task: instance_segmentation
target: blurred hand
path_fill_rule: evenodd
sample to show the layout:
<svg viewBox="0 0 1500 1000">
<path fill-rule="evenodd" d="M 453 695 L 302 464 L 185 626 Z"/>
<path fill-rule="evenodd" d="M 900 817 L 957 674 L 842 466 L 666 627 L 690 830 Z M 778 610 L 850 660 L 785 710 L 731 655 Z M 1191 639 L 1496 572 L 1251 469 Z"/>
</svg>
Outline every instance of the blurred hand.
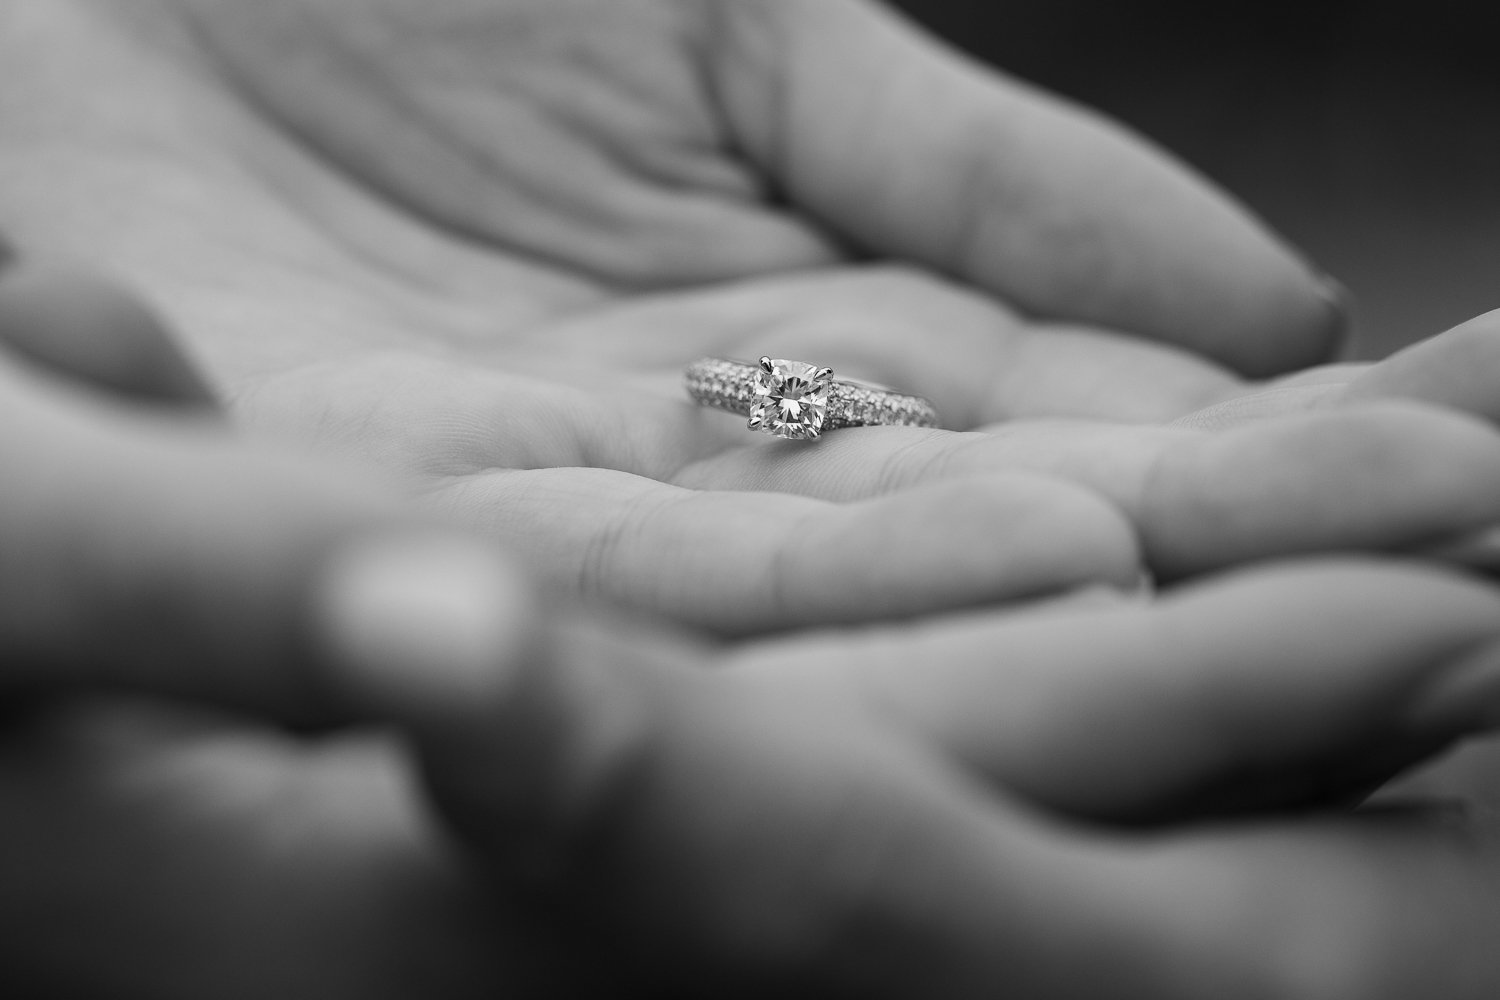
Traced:
<svg viewBox="0 0 1500 1000">
<path fill-rule="evenodd" d="M 1142 564 L 1167 578 L 1269 555 L 1355 547 L 1397 548 L 1494 522 L 1500 439 L 1467 420 L 1409 409 L 1305 418 L 1227 438 L 1152 426 L 1243 390 L 1227 367 L 1268 372 L 1324 356 L 1337 322 L 1314 277 L 1239 211 L 1136 140 L 1076 109 L 963 63 L 873 6 L 851 3 L 529 3 L 518 0 L 113 4 L 71 1 L 14 4 L 3 66 L 11 90 L 27 96 L 0 134 L 9 181 L 0 204 L 28 243 L 86 256 L 129 274 L 177 321 L 245 424 L 375 461 L 407 478 L 432 507 L 506 542 L 556 585 L 732 633 L 917 614 L 1135 579 Z M 932 397 L 951 428 L 989 428 L 977 436 L 886 429 L 842 432 L 807 450 L 748 438 L 732 418 L 691 408 L 678 385 L 682 363 L 704 354 L 805 356 Z M 1371 493 L 1364 454 L 1458 470 Z M 80 53 L 64 70 L 47 52 Z"/>
<path fill-rule="evenodd" d="M 1486 996 L 1499 982 L 1491 933 L 1500 905 L 1500 861 L 1493 818 L 1440 808 L 1347 813 L 1340 806 L 1459 729 L 1491 723 L 1500 668 L 1495 593 L 1408 567 L 1364 564 L 1271 567 L 1144 607 L 1046 608 L 850 644 L 847 636 L 750 646 L 725 673 L 694 674 L 694 664 L 570 634 L 542 667 L 508 671 L 492 699 L 453 699 L 447 710 L 403 708 L 416 673 L 381 701 L 413 725 L 438 802 L 503 892 L 538 900 L 611 944 L 648 994 L 1119 998 Z M 805 675 L 837 678 L 828 698 L 809 693 Z M 847 686 L 875 697 L 849 700 Z"/>
<path fill-rule="evenodd" d="M 1500 671 L 1500 595 L 1479 583 L 1408 565 L 1355 562 L 1270 566 L 1148 603 L 1098 595 L 858 634 L 826 633 L 707 649 L 661 633 L 540 616 L 511 568 L 482 544 L 399 512 L 378 489 L 235 445 L 204 411 L 202 389 L 144 314 L 97 284 L 35 276 L 0 285 L 0 335 L 29 361 L 1 360 L 0 644 L 6 725 L 0 763 L 0 956 L 12 981 L 37 991 L 161 997 L 330 997 L 635 994 L 661 987 L 723 995 L 768 988 L 881 996 L 1099 993 L 1140 997 L 1294 995 L 1486 995 L 1497 864 L 1483 830 L 1444 816 L 1285 821 L 1263 811 L 1338 805 L 1407 764 L 1493 724 Z M 113 400 L 64 381 L 82 358 Z M 1196 830 L 1142 825 L 1250 814 Z M 420 778 L 390 726 L 420 751 Z"/>
</svg>

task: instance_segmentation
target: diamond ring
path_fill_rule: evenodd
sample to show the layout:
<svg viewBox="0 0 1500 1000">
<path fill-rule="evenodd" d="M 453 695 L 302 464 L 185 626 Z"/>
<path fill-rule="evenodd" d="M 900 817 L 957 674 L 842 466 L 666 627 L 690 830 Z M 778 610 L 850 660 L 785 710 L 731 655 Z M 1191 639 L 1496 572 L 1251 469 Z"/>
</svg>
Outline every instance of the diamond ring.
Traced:
<svg viewBox="0 0 1500 1000">
<path fill-rule="evenodd" d="M 871 383 L 835 378 L 833 369 L 800 362 L 761 357 L 758 364 L 710 357 L 689 364 L 684 373 L 686 390 L 696 403 L 748 417 L 748 428 L 790 440 L 816 440 L 825 430 L 872 425 L 939 427 L 938 414 L 927 400 Z"/>
</svg>

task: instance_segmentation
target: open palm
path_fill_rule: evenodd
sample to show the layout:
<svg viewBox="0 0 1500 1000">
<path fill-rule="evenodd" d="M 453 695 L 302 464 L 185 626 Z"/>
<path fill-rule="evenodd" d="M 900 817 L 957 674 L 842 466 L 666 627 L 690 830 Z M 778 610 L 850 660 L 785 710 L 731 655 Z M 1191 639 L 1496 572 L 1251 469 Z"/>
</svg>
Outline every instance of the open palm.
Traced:
<svg viewBox="0 0 1500 1000">
<path fill-rule="evenodd" d="M 967 66 L 864 3 L 469 0 L 282 0 L 256 4 L 187 0 L 129 7 L 75 0 L 15 5 L 4 66 L 28 98 L 4 134 L 7 222 L 29 243 L 99 260 L 129 274 L 178 323 L 246 424 L 373 460 L 405 477 L 435 505 L 479 525 L 530 556 L 554 582 L 729 631 L 907 614 L 1137 576 L 1141 564 L 1173 576 L 1267 554 L 1356 545 L 1402 546 L 1492 522 L 1500 438 L 1460 417 L 1404 407 L 1308 416 L 1222 435 L 1152 425 L 1240 393 L 1237 370 L 1257 376 L 1323 357 L 1336 331 L 1336 310 L 1304 267 L 1229 204 L 1131 138 L 1083 113 Z M 933 398 L 952 432 L 888 429 L 841 432 L 809 450 L 749 437 L 732 419 L 690 407 L 679 389 L 681 365 L 704 354 L 803 358 Z M 1447 471 L 1360 493 L 1367 467 L 1344 458 L 1370 452 Z M 44 57 L 61 46 L 80 55 L 64 66 Z"/>
</svg>

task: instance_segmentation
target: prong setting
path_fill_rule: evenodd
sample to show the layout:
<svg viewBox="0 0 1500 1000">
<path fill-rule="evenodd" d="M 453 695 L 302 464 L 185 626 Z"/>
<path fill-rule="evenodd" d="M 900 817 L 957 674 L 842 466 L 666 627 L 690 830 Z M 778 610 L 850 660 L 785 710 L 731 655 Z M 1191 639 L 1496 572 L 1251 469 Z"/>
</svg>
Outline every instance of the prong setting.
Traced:
<svg viewBox="0 0 1500 1000">
<path fill-rule="evenodd" d="M 872 383 L 834 379 L 832 368 L 768 358 L 755 362 L 706 357 L 687 366 L 683 374 L 688 395 L 700 405 L 727 411 L 748 419 L 747 428 L 784 439 L 810 441 L 818 439 L 826 430 L 866 426 L 941 427 L 939 415 L 928 400 Z"/>
<path fill-rule="evenodd" d="M 828 416 L 828 403 L 833 390 L 832 369 L 799 362 L 762 357 L 756 372 L 750 414 L 750 427 L 786 439 L 811 441 L 820 437 Z"/>
</svg>

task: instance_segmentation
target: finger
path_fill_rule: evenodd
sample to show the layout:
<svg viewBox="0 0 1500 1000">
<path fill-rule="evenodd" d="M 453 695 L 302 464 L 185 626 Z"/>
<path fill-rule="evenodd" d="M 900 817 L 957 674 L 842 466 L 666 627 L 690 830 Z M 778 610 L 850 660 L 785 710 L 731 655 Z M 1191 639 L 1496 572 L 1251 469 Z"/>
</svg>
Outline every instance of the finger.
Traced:
<svg viewBox="0 0 1500 1000">
<path fill-rule="evenodd" d="M 517 585 L 494 585 L 483 550 L 401 512 L 378 486 L 238 446 L 215 428 L 184 420 L 170 425 L 146 411 L 95 411 L 74 398 L 0 368 L 0 538 L 0 646 L 7 650 L 0 684 L 7 688 L 70 685 L 115 687 L 210 700 L 308 721 L 335 721 L 341 709 L 320 669 L 317 641 L 326 577 L 345 554 L 387 540 L 413 556 L 367 586 L 395 575 L 419 610 L 458 587 L 466 596 L 457 602 L 499 629 L 525 630 L 515 608 Z M 446 629 L 413 627 L 419 638 L 441 647 Z M 422 581 L 449 580 L 424 591 Z"/>
<path fill-rule="evenodd" d="M 750 647 L 735 657 L 738 668 L 770 682 L 825 687 L 834 700 L 870 700 L 878 713 L 910 724 L 1005 787 L 1074 815 L 1133 820 L 1323 802 L 1374 788 L 1402 767 L 1500 721 L 1500 591 L 1413 565 L 1348 562 L 1267 568 L 1174 594 L 1153 605 L 1122 603 L 1106 608 L 1065 606 L 1044 614 L 985 615 L 917 630 L 889 628 L 857 637 L 794 638 Z"/>
<path fill-rule="evenodd" d="M 1133 533 L 1117 509 L 1077 486 L 1030 475 L 1004 475 L 938 483 L 848 505 L 772 493 L 693 492 L 610 470 L 560 469 L 497 473 L 460 480 L 433 495 L 443 516 L 471 525 L 528 560 L 536 573 L 572 593 L 607 599 L 728 634 L 904 617 L 1021 598 L 1097 583 L 1130 587 L 1140 574 Z"/>
<path fill-rule="evenodd" d="M 1463 905 L 1477 926 L 1493 894 L 1473 891 L 1481 868 L 1449 838 L 1433 837 L 1425 854 L 1374 829 L 1351 841 L 1340 830 L 1247 828 L 1122 845 L 1038 822 L 991 800 L 891 735 L 896 727 L 870 729 L 800 691 L 740 682 L 744 675 L 701 672 L 703 653 L 651 637 L 573 625 L 509 666 L 492 670 L 486 697 L 440 706 L 407 697 L 424 686 L 420 667 L 371 645 L 366 661 L 345 663 L 381 712 L 412 727 L 441 811 L 508 897 L 542 902 L 549 914 L 571 916 L 613 946 L 644 992 L 712 983 L 730 996 L 820 992 L 828 995 L 970 997 L 1002 990 L 1035 997 L 1261 995 L 1323 996 L 1324 972 L 1358 973 L 1358 945 L 1406 946 L 1409 938 L 1365 933 L 1406 923 L 1396 910 L 1404 898 Z M 1338 931 L 1334 963 L 1303 942 L 1323 939 Z M 1063 961 L 1087 946 L 1091 962 Z"/>
<path fill-rule="evenodd" d="M 918 747 L 889 733 L 703 669 L 710 655 L 656 636 L 574 622 L 560 625 L 548 643 L 496 675 L 487 697 L 439 707 L 407 697 L 422 681 L 420 666 L 388 656 L 347 665 L 372 698 L 372 712 L 404 722 L 420 749 L 433 799 L 501 894 L 590 930 L 590 939 L 608 943 L 621 970 L 612 978 L 633 982 L 640 994 L 798 995 L 963 997 L 985 995 L 996 985 L 1046 983 L 1052 975 L 1037 951 L 1080 915 L 1055 916 L 1041 898 L 1063 886 L 1081 891 L 1094 867 L 1028 828 Z"/>
<path fill-rule="evenodd" d="M 1165 577 L 1178 577 L 1267 555 L 1346 549 L 1399 551 L 1487 529 L 1500 520 L 1499 437 L 1475 420 L 1436 409 L 1384 404 L 1378 407 L 1277 421 L 1202 440 L 1165 458 L 1154 473 L 1144 506 L 1160 513 L 1149 518 L 1147 547 Z M 1179 512 L 1193 504 L 1178 532 L 1166 512 Z M 1194 490 L 1191 484 L 1217 478 L 1217 485 Z"/>
<path fill-rule="evenodd" d="M 141 303 L 108 283 L 85 273 L 55 267 L 17 266 L 0 280 L 0 345 L 42 369 L 110 391 L 129 399 L 213 409 L 219 406 L 214 393 L 156 319 Z"/>
<path fill-rule="evenodd" d="M 1339 366 L 1311 372 L 1204 409 L 1178 421 L 1179 425 L 1215 429 L 1286 412 L 1361 404 L 1400 397 L 1449 407 L 1492 420 L 1500 419 L 1500 375 L 1500 310 L 1480 316 L 1439 335 L 1418 342 L 1377 363 Z"/>
<path fill-rule="evenodd" d="M 747 446 L 690 464 L 675 480 L 692 488 L 775 490 L 845 500 L 949 477 L 988 472 L 1026 470 L 1077 482 L 1114 502 L 1136 524 L 1148 564 L 1162 578 L 1175 578 L 1258 558 L 1341 549 L 1403 549 L 1490 527 L 1500 516 L 1500 435 L 1466 416 L 1407 404 L 1385 404 L 1255 422 L 1218 435 L 1184 429 L 1039 422 L 1002 425 L 991 433 L 962 435 L 905 428 L 854 429 L 827 436 L 814 450 Z"/>
<path fill-rule="evenodd" d="M 552 352 L 563 341 L 596 361 L 614 358 L 631 368 L 672 371 L 698 356 L 793 358 L 833 367 L 840 375 L 882 383 L 929 398 L 939 408 L 945 426 L 956 430 L 1018 417 L 1052 415 L 1146 421 L 1167 421 L 1239 389 L 1239 382 L 1227 371 L 1199 356 L 1140 339 L 1082 327 L 1030 322 L 992 299 L 915 268 L 885 265 L 764 279 L 667 297 L 643 298 L 610 311 L 607 324 L 594 314 L 551 326 L 545 336 Z M 514 365 L 514 349 L 496 355 L 497 365 Z"/>
<path fill-rule="evenodd" d="M 379 354 L 352 361 L 310 366 L 272 376 L 235 402 L 241 415 L 260 429 L 344 458 L 355 456 L 375 466 L 413 473 L 421 483 L 503 469 L 606 467 L 662 479 L 683 463 L 721 449 L 726 440 L 743 437 L 743 421 L 736 432 L 690 404 L 678 372 L 641 378 L 622 371 L 576 372 L 567 382 L 515 372 L 403 354 Z"/>
<path fill-rule="evenodd" d="M 438 510 L 529 556 L 535 572 L 569 592 L 598 595 L 729 634 L 953 608 L 1098 582 L 1130 584 L 1139 571 L 1133 539 L 1111 506 L 1072 485 L 1013 476 L 992 482 L 936 484 L 905 497 L 846 507 L 795 498 L 689 492 L 624 473 L 585 469 L 596 462 L 666 477 L 685 455 L 723 446 L 716 416 L 647 391 L 607 389 L 594 393 L 519 376 L 406 365 L 339 372 L 380 396 L 375 419 L 361 420 L 353 450 L 396 466 L 432 464 L 433 440 L 474 441 L 473 455 L 460 464 L 427 469 L 444 480 L 430 495 Z M 282 392 L 305 401 L 294 381 L 282 380 L 255 393 L 251 406 L 274 407 Z M 363 389 L 329 394 L 325 389 L 315 399 L 363 399 Z"/>
<path fill-rule="evenodd" d="M 838 229 L 880 253 L 918 260 L 980 285 L 1038 316 L 1121 328 L 1189 347 L 1249 374 L 1264 374 L 1320 361 L 1335 349 L 1343 317 L 1336 293 L 1238 207 L 1147 144 L 1077 108 L 968 64 L 866 3 L 723 4 L 724 57 L 713 65 L 740 141 L 798 202 L 832 222 Z"/>
<path fill-rule="evenodd" d="M 1492 420 L 1500 419 L 1500 375 L 1500 310 L 1480 316 L 1439 335 L 1418 342 L 1377 363 L 1339 366 L 1317 370 L 1205 409 L 1179 421 L 1179 425 L 1213 429 L 1281 413 L 1402 398 L 1450 407 Z"/>
<path fill-rule="evenodd" d="M 1363 371 L 1336 395 L 1339 402 L 1355 402 L 1394 397 L 1409 398 L 1448 406 L 1493 420 L 1500 420 L 1500 310 L 1473 319 L 1440 335 L 1422 341 Z"/>
<path fill-rule="evenodd" d="M 1117 925 L 1130 928 L 1136 956 L 1145 964 L 1169 963 L 1184 984 L 1178 996 L 1360 997 L 1364 1000 L 1395 1000 L 1415 996 L 1480 998 L 1500 990 L 1492 933 L 1500 904 L 1500 844 L 1493 815 L 1478 811 L 1457 814 L 1450 810 L 1395 816 L 1357 816 L 1291 824 L 1223 829 L 1179 837 L 1133 856 L 1106 880 L 1118 900 Z"/>
</svg>

